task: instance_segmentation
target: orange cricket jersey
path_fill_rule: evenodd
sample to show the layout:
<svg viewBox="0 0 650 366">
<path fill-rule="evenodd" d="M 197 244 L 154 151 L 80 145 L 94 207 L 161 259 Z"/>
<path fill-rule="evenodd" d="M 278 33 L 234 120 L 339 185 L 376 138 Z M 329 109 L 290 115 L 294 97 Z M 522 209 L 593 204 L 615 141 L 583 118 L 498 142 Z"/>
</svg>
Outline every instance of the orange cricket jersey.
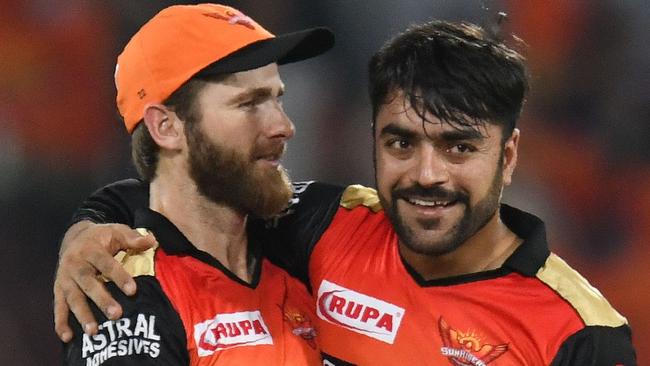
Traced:
<svg viewBox="0 0 650 366">
<path fill-rule="evenodd" d="M 145 210 L 135 214 L 135 226 L 152 230 L 161 246 L 140 254 L 121 256 L 122 263 L 136 278 L 139 290 L 134 298 L 122 296 L 113 284 L 110 289 L 124 308 L 123 318 L 110 322 L 95 310 L 101 325 L 98 336 L 88 337 L 78 327 L 74 340 L 66 348 L 66 365 L 195 365 L 199 366 L 218 365 L 321 365 L 320 356 L 315 340 L 313 302 L 304 285 L 267 260 L 260 257 L 261 252 L 254 242 L 250 246 L 251 255 L 255 257 L 256 266 L 252 283 L 246 283 L 235 276 L 210 255 L 195 248 L 171 222 L 156 212 Z"/>
<path fill-rule="evenodd" d="M 628 321 L 612 308 L 602 294 L 557 256 L 549 251 L 543 222 L 535 216 L 505 205 L 501 207 L 500 218 L 523 242 L 499 269 L 427 282 L 399 256 L 397 236 L 380 205 L 375 191 L 361 186 L 341 187 L 314 182 L 294 183 L 294 196 L 286 213 L 270 221 L 251 220 L 248 234 L 262 239 L 265 257 L 307 285 L 315 300 L 314 325 L 325 365 L 398 365 L 511 366 L 533 365 L 574 366 L 586 365 L 627 366 L 637 365 Z M 148 203 L 147 185 L 130 179 L 110 185 L 95 193 L 76 213 L 75 220 L 89 219 L 99 222 L 118 222 L 133 224 L 132 212 Z M 236 294 L 244 288 L 231 290 Z"/>
<path fill-rule="evenodd" d="M 397 235 L 380 205 L 375 191 L 361 186 L 342 188 L 315 183 L 296 184 L 297 192 L 288 214 L 276 222 L 276 234 L 282 239 L 267 253 L 271 258 L 308 283 L 316 300 L 317 328 L 325 365 L 447 365 L 464 366 L 507 365 L 636 365 L 627 320 L 616 312 L 599 292 L 560 258 L 548 250 L 543 222 L 534 216 L 506 205 L 500 209 L 501 220 L 524 241 L 499 269 L 426 282 L 399 255 Z M 292 242 L 290 252 L 283 248 Z"/>
</svg>

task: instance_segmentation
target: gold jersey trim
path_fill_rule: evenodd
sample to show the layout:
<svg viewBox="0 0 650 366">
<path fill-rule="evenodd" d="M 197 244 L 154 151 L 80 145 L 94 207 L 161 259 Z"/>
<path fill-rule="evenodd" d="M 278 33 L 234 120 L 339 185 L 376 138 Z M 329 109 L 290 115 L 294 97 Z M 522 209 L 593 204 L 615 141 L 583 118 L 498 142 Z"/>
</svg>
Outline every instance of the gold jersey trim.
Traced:
<svg viewBox="0 0 650 366">
<path fill-rule="evenodd" d="M 612 307 L 599 290 L 590 285 L 588 281 L 572 268 L 563 260 L 555 254 L 551 253 L 543 267 L 538 271 L 536 275 L 539 279 L 550 287 L 569 303 L 578 313 L 586 326 L 605 326 L 616 327 L 627 324 L 627 319 L 620 314 Z"/>
<path fill-rule="evenodd" d="M 158 247 L 158 243 L 155 246 L 144 251 L 140 252 L 130 251 L 132 250 L 122 251 L 118 252 L 114 257 L 132 277 L 143 276 L 155 276 L 154 261 L 155 252 Z M 147 229 L 139 228 L 135 231 L 137 231 L 144 236 L 148 234 Z M 102 276 L 104 281 L 108 282 L 108 279 Z"/>
<path fill-rule="evenodd" d="M 348 209 L 352 209 L 358 206 L 363 205 L 376 213 L 382 209 L 376 190 L 360 185 L 350 185 L 345 190 L 342 195 L 340 202 L 340 206 Z"/>
</svg>

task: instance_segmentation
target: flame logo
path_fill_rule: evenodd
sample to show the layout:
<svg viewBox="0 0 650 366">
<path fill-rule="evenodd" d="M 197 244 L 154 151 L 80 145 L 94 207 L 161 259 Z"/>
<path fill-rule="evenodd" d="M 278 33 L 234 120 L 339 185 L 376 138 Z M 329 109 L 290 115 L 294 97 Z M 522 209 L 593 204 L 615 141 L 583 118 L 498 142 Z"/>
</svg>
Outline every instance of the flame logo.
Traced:
<svg viewBox="0 0 650 366">
<path fill-rule="evenodd" d="M 317 334 L 315 329 L 310 319 L 298 309 L 291 308 L 284 310 L 284 320 L 289 323 L 292 328 L 292 333 L 297 336 L 299 336 L 305 340 L 312 349 L 316 349 L 316 345 L 315 340 Z"/>
<path fill-rule="evenodd" d="M 501 344 L 495 345 L 484 343 L 480 336 L 473 331 L 462 332 L 452 328 L 448 324 L 441 316 L 438 323 L 440 335 L 442 339 L 443 345 L 441 349 L 441 353 L 446 356 L 453 365 L 458 366 L 483 366 L 491 362 L 507 352 L 508 348 L 508 344 Z"/>
</svg>

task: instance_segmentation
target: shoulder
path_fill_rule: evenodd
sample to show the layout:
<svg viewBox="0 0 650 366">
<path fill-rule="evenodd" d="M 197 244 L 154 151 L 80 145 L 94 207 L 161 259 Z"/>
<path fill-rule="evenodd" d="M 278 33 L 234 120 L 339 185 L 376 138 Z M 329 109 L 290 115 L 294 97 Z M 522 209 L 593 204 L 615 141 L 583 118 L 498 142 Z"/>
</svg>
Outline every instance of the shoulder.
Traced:
<svg viewBox="0 0 650 366">
<path fill-rule="evenodd" d="M 352 209 L 361 206 L 366 207 L 375 213 L 382 209 L 378 195 L 375 189 L 359 185 L 351 185 L 346 187 L 342 194 L 340 202 L 340 206 L 348 209 Z"/>
<path fill-rule="evenodd" d="M 380 211 L 381 207 L 377 193 L 374 189 L 359 185 L 341 186 L 311 181 L 294 183 L 294 195 L 288 207 L 284 212 L 267 223 L 267 227 L 284 227 L 293 232 L 307 232 L 310 238 L 315 239 L 328 229 L 334 218 L 340 211 L 359 211 L 355 209 L 363 207 L 367 208 L 373 213 Z"/>
<path fill-rule="evenodd" d="M 145 274 L 141 269 L 148 266 L 133 266 L 135 258 L 145 258 L 141 255 L 131 256 L 126 255 L 126 268 L 131 268 L 130 272 L 136 274 L 137 292 L 135 296 L 125 296 L 113 282 L 107 283 L 107 289 L 121 305 L 124 311 L 120 319 L 108 320 L 96 306 L 92 304 L 92 310 L 99 324 L 98 333 L 92 336 L 86 335 L 76 321 L 72 321 L 75 336 L 71 342 L 65 345 L 65 365 L 98 365 L 110 361 L 125 365 L 152 365 L 168 364 L 183 365 L 189 362 L 187 351 L 186 334 L 182 321 L 154 276 Z"/>
<path fill-rule="evenodd" d="M 323 203 L 330 202 L 337 199 L 345 188 L 341 186 L 315 181 L 300 181 L 292 183 L 294 193 L 292 199 L 291 199 L 289 208 L 299 205 L 306 205 L 310 206 L 317 205 L 322 205 Z"/>
<path fill-rule="evenodd" d="M 552 365 L 575 365 L 579 364 L 616 365 L 636 365 L 635 354 L 631 339 L 631 332 L 626 318 L 616 311 L 599 290 L 592 286 L 583 276 L 570 266 L 561 258 L 552 252 L 536 274 L 537 279 L 549 288 L 564 302 L 570 307 L 583 325 L 562 339 L 557 352 L 554 357 Z"/>
<path fill-rule="evenodd" d="M 572 306 L 578 314 L 586 326 L 597 326 L 618 327 L 627 324 L 626 318 L 616 311 L 598 289 L 594 287 L 581 275 L 558 256 L 551 253 L 544 264 L 537 273 L 536 277 L 556 292 L 562 298 Z"/>
<path fill-rule="evenodd" d="M 121 251 L 116 254 L 115 258 L 132 277 L 145 276 L 155 276 L 155 254 L 158 248 L 158 243 L 155 246 L 146 250 L 141 252 Z M 135 229 L 142 233 L 146 233 L 146 229 L 141 229 Z"/>
<path fill-rule="evenodd" d="M 294 196 L 290 204 L 290 209 L 299 205 L 304 206 L 317 206 L 330 205 L 343 207 L 348 209 L 352 209 L 360 206 L 364 206 L 370 208 L 374 212 L 380 211 L 381 207 L 379 199 L 376 190 L 372 188 L 357 184 L 345 186 L 336 185 L 314 181 L 293 182 Z"/>
<path fill-rule="evenodd" d="M 594 365 L 610 365 L 633 366 L 637 365 L 636 354 L 632 343 L 630 327 L 623 325 L 618 327 L 594 326 L 588 326 L 575 333 L 565 340 L 556 354 L 550 366 Z"/>
<path fill-rule="evenodd" d="M 149 189 L 149 184 L 139 179 L 131 178 L 113 182 L 97 190 L 93 195 L 111 195 L 109 194 L 117 195 L 121 197 L 137 196 L 144 195 L 142 194 L 148 195 Z"/>
</svg>

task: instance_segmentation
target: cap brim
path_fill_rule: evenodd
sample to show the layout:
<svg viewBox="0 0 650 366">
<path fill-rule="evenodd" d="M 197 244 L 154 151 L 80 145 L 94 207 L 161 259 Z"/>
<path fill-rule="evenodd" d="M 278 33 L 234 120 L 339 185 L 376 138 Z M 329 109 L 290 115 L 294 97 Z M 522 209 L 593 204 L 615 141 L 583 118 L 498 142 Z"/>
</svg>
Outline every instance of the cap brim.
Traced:
<svg viewBox="0 0 650 366">
<path fill-rule="evenodd" d="M 311 58 L 321 54 L 332 48 L 335 40 L 334 35 L 329 29 L 320 27 L 279 35 L 275 37 L 250 44 L 201 70 L 196 76 L 203 76 L 219 74 L 240 72 L 255 69 L 272 63 L 285 64 L 299 61 Z"/>
</svg>

